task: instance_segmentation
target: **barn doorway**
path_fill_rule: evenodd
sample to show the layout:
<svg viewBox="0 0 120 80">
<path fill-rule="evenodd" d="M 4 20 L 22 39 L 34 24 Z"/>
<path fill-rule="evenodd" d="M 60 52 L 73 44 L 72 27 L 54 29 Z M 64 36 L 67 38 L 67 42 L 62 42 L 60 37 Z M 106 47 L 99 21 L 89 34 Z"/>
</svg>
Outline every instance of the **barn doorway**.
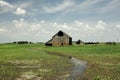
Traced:
<svg viewBox="0 0 120 80">
<path fill-rule="evenodd" d="M 61 47 L 62 46 L 65 44 L 61 43 Z"/>
</svg>

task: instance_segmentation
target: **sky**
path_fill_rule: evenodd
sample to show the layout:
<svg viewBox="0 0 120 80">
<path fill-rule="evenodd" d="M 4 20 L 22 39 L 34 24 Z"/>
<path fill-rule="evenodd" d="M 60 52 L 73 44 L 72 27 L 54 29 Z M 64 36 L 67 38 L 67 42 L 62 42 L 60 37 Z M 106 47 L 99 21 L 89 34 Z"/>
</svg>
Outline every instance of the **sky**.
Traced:
<svg viewBox="0 0 120 80">
<path fill-rule="evenodd" d="M 115 41 L 120 42 L 120 0 L 0 0 L 0 43 L 3 43 L 17 41 L 24 41 L 41 42 L 45 42 L 51 39 L 53 35 L 57 33 L 60 29 L 72 37 L 73 41 L 75 41 L 79 39 L 86 42 L 91 41 L 97 41 L 102 42 L 111 41 Z"/>
</svg>

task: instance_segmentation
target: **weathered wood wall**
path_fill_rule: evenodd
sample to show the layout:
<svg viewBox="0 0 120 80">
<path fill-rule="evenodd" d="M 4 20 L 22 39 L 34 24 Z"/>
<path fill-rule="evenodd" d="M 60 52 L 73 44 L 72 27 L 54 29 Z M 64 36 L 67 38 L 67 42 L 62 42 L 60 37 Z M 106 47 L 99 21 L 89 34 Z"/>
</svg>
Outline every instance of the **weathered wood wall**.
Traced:
<svg viewBox="0 0 120 80">
<path fill-rule="evenodd" d="M 56 35 L 53 39 L 52 42 L 53 46 L 60 46 L 65 45 L 69 45 L 69 37 L 65 35 L 61 36 Z"/>
</svg>

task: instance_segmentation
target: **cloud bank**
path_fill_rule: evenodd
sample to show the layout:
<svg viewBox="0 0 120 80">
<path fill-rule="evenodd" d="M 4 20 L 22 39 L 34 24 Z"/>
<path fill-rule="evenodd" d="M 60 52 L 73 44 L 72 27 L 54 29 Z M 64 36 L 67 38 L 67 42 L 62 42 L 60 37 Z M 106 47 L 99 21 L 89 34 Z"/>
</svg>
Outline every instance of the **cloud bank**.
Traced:
<svg viewBox="0 0 120 80">
<path fill-rule="evenodd" d="M 1 12 L 0 13 L 10 13 L 8 12 L 18 15 L 25 15 L 26 14 L 26 10 L 22 8 L 20 8 L 25 6 L 25 3 L 24 5 L 20 5 L 20 7 L 17 7 L 19 5 L 15 5 L 11 4 L 8 2 L 1 0 L 0 2 L 0 6 Z"/>
<path fill-rule="evenodd" d="M 26 14 L 26 10 L 25 10 L 21 8 L 17 8 L 15 12 L 14 13 L 14 14 L 19 15 L 25 15 Z"/>
<path fill-rule="evenodd" d="M 119 30 L 120 30 L 120 25 L 116 24 L 115 26 L 114 24 L 114 30 L 112 27 L 102 20 L 100 20 L 93 26 L 89 24 L 76 20 L 72 23 L 60 23 L 54 22 L 42 21 L 44 20 L 32 22 L 31 23 L 27 21 L 22 18 L 19 20 L 14 20 L 10 23 L 12 27 L 8 26 L 5 27 L 9 27 L 10 27 L 8 31 L 7 28 L 6 29 L 2 27 L 0 28 L 0 32 L 1 36 L 4 35 L 6 35 L 10 37 L 12 35 L 13 39 L 12 37 L 11 41 L 18 40 L 20 39 L 21 40 L 35 41 L 39 41 L 46 42 L 48 40 L 56 33 L 60 30 L 64 31 L 65 32 L 72 37 L 73 37 L 73 40 L 77 40 L 80 39 L 84 41 L 105 41 L 109 40 L 112 41 L 116 40 L 116 38 L 120 36 L 115 33 L 113 32 L 115 32 Z M 104 37 L 107 35 L 109 34 L 110 36 L 106 38 Z M 114 40 L 112 36 L 114 35 Z"/>
</svg>

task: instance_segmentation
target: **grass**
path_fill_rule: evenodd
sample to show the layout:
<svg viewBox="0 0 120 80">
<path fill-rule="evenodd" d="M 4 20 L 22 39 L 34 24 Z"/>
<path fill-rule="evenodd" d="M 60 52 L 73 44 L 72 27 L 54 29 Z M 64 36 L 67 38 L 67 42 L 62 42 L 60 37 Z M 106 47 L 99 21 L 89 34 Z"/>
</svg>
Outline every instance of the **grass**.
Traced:
<svg viewBox="0 0 120 80">
<path fill-rule="evenodd" d="M 120 56 L 120 44 L 114 45 L 107 45 L 103 44 L 93 45 L 74 45 L 70 46 L 52 47 L 45 47 L 44 44 L 26 44 L 22 45 L 14 44 L 0 44 L 0 80 L 24 80 L 22 79 L 28 80 L 26 79 L 33 80 L 37 79 L 40 80 L 56 80 L 56 79 L 60 80 L 64 80 L 66 74 L 69 74 L 69 72 L 72 66 L 66 57 L 71 56 L 78 58 L 78 59 L 88 61 L 88 67 L 85 74 L 83 75 L 90 80 L 119 80 L 120 78 Z M 61 56 L 66 56 L 64 57 Z"/>
<path fill-rule="evenodd" d="M 87 60 L 88 62 L 88 68 L 85 75 L 89 80 L 93 80 L 99 76 L 100 78 L 100 80 L 118 80 L 120 79 L 119 75 L 120 77 L 120 61 L 119 63 L 120 59 L 120 46 L 119 44 L 115 45 L 110 45 L 101 44 L 97 45 L 75 45 L 71 46 L 57 47 L 49 47 L 44 49 L 47 50 L 48 50 L 52 52 L 60 52 L 64 54 L 65 55 L 69 56 L 73 56 L 79 59 L 83 60 Z"/>
<path fill-rule="evenodd" d="M 8 44 L 4 44 L 6 45 L 1 45 L 0 48 L 0 68 L 1 66 L 0 71 L 0 80 L 14 80 L 21 77 L 19 76 L 25 73 L 23 72 L 27 73 L 26 72 L 30 73 L 28 72 L 35 72 L 33 73 L 38 75 L 37 76 L 41 77 L 43 79 L 52 78 L 53 74 L 54 75 L 62 73 L 60 71 L 64 69 L 65 65 L 67 66 L 67 62 L 68 62 L 65 58 L 64 61 L 61 57 L 48 54 L 46 52 L 42 51 L 40 51 L 43 46 L 43 45 L 36 44 L 28 45 L 24 45 Z M 49 72 L 46 72 L 47 71 Z M 54 80 L 54 77 L 53 78 Z"/>
</svg>

